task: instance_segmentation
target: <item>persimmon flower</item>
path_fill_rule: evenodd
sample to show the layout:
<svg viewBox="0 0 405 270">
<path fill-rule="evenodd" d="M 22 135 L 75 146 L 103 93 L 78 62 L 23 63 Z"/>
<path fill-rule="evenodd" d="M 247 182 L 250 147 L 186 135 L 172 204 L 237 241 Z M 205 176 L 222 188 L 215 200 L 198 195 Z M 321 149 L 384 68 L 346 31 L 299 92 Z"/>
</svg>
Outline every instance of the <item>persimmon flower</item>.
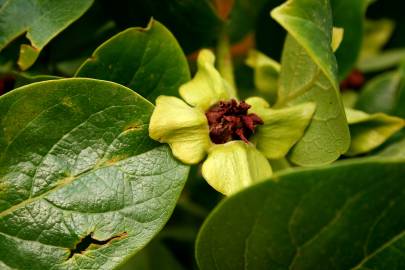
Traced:
<svg viewBox="0 0 405 270">
<path fill-rule="evenodd" d="M 297 106 L 280 109 L 272 109 L 266 101 L 259 97 L 251 97 L 244 101 L 238 101 L 235 90 L 224 80 L 214 66 L 215 58 L 210 50 L 202 50 L 199 54 L 197 62 L 198 66 L 198 71 L 193 79 L 180 87 L 180 95 L 183 99 L 170 96 L 159 96 L 156 101 L 156 106 L 150 120 L 149 131 L 150 137 L 160 142 L 169 144 L 175 157 L 187 164 L 197 164 L 207 157 L 202 166 L 202 173 L 205 180 L 214 188 L 225 195 L 229 195 L 255 183 L 269 178 L 272 174 L 272 169 L 268 159 L 279 159 L 285 156 L 293 145 L 301 138 L 314 113 L 315 107 L 314 103 L 305 103 Z"/>
</svg>

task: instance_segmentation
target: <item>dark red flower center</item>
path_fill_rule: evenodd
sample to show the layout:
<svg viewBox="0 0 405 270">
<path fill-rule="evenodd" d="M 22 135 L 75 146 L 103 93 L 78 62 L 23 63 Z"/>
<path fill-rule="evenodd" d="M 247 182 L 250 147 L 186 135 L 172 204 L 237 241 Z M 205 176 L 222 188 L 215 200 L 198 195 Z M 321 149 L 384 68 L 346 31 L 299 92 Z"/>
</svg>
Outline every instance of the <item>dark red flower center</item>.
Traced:
<svg viewBox="0 0 405 270">
<path fill-rule="evenodd" d="M 248 110 L 251 106 L 244 101 L 238 102 L 234 99 L 227 101 L 221 101 L 217 104 L 211 107 L 205 114 L 208 121 L 211 141 L 217 144 L 222 144 L 232 140 L 242 140 L 248 144 L 248 140 L 254 133 L 257 125 L 262 125 L 263 121 L 260 117 L 253 113 L 248 114 Z"/>
</svg>

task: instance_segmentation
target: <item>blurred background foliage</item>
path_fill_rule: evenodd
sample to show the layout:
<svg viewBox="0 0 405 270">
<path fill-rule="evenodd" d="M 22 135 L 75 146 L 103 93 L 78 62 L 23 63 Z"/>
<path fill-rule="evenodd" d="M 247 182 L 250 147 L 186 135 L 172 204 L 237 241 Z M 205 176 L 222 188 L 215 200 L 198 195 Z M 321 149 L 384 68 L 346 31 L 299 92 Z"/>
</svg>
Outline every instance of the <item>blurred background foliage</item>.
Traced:
<svg viewBox="0 0 405 270">
<path fill-rule="evenodd" d="M 236 82 L 238 88 L 242 96 L 256 94 L 267 96 L 263 91 L 255 90 L 260 83 L 260 74 L 254 77 L 256 71 L 246 61 L 253 48 L 279 63 L 286 33 L 269 15 L 270 10 L 284 2 L 283 0 L 156 0 L 152 1 L 138 0 L 98 0 L 77 20 L 72 23 L 44 47 L 34 65 L 22 72 L 17 63 L 21 44 L 30 43 L 24 35 L 19 36 L 0 52 L 0 95 L 17 87 L 37 81 L 73 76 L 78 68 L 100 44 L 126 28 L 137 26 L 145 27 L 152 17 L 164 24 L 172 32 L 179 42 L 189 61 L 191 70 L 195 70 L 194 63 L 198 50 L 207 47 L 215 49 L 220 39 L 225 36 L 230 42 Z M 405 66 L 403 62 L 405 58 L 405 19 L 402 0 L 358 0 L 331 0 L 335 26 L 344 28 L 344 36 L 342 44 L 336 52 L 339 68 L 342 95 L 346 106 L 360 109 L 369 113 L 380 112 L 405 117 L 405 108 L 399 104 L 405 104 Z M 122 269 L 196 269 L 194 258 L 194 243 L 199 228 L 206 217 L 222 197 L 203 181 L 198 166 L 194 166 L 184 191 L 172 217 L 164 229 L 149 246 L 127 263 Z M 376 150 L 372 154 L 388 155 L 405 144 L 405 136 L 402 131 Z M 283 169 L 291 165 L 278 161 L 276 168 Z M 6 1 L 0 0 L 0 10 Z"/>
</svg>

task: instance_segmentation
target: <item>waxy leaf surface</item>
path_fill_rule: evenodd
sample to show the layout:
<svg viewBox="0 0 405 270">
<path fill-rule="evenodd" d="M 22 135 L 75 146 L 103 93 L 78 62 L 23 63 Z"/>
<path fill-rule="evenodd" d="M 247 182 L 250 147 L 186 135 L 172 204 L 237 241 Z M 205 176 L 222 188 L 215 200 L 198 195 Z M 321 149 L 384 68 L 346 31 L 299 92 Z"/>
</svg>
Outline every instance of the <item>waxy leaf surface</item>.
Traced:
<svg viewBox="0 0 405 270">
<path fill-rule="evenodd" d="M 169 148 L 148 138 L 148 125 L 153 105 L 130 89 L 114 83 L 89 79 L 63 79 L 32 84 L 12 91 L 0 98 L 0 269 L 111 269 L 122 263 L 142 248 L 163 226 L 170 216 L 186 179 L 188 168 L 174 159 Z"/>
<path fill-rule="evenodd" d="M 24 44 L 21 47 L 18 65 L 23 69 L 27 69 L 34 63 L 43 47 L 52 39 L 64 29 L 80 17 L 92 4 L 94 0 L 65 0 L 51 1 L 29 0 L 8 0 L 0 4 L 0 51 L 13 40 L 19 36 L 25 33 L 27 38 L 31 43 L 30 45 Z"/>
<path fill-rule="evenodd" d="M 81 66 L 75 77 L 86 77 L 106 80 L 116 82 L 132 89 L 152 102 L 154 102 L 157 96 L 162 95 L 178 96 L 178 88 L 190 79 L 190 75 L 187 61 L 184 54 L 173 35 L 161 24 L 157 21 L 151 20 L 149 24 L 146 28 L 130 28 L 116 35 L 101 45 L 85 63 Z"/>
<path fill-rule="evenodd" d="M 403 253 L 405 246 L 405 173 L 405 160 L 364 159 L 356 162 L 345 162 L 322 168 L 293 171 L 276 175 L 268 181 L 249 188 L 223 201 L 210 215 L 200 231 L 196 246 L 197 261 L 201 270 L 232 270 L 236 269 L 255 270 L 321 270 L 332 269 L 345 270 L 349 269 L 356 270 L 400 270 L 404 268 L 405 260 Z"/>
<path fill-rule="evenodd" d="M 271 16 L 288 31 L 282 57 L 277 106 L 294 105 L 310 101 L 316 103 L 316 110 L 311 123 L 303 137 L 292 150 L 289 157 L 292 162 L 304 166 L 311 166 L 331 163 L 348 149 L 350 142 L 350 136 L 338 87 L 337 70 L 337 63 L 331 47 L 332 37 L 332 17 L 330 5 L 328 0 L 290 0 L 272 11 Z"/>
</svg>

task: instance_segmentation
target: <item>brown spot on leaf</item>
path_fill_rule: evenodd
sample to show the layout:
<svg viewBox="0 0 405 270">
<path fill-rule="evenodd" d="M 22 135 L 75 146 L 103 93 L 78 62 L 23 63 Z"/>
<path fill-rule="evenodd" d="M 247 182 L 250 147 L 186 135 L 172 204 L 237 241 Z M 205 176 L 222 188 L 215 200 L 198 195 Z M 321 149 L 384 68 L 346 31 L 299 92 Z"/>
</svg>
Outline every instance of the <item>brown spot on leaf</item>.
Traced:
<svg viewBox="0 0 405 270">
<path fill-rule="evenodd" d="M 142 130 L 143 128 L 143 124 L 141 123 L 135 123 L 131 124 L 127 126 L 124 128 L 124 132 L 129 132 Z"/>
<path fill-rule="evenodd" d="M 124 159 L 128 158 L 128 156 L 126 155 L 120 155 L 113 157 L 108 160 L 102 163 L 105 165 L 109 166 L 114 164 Z"/>
</svg>

